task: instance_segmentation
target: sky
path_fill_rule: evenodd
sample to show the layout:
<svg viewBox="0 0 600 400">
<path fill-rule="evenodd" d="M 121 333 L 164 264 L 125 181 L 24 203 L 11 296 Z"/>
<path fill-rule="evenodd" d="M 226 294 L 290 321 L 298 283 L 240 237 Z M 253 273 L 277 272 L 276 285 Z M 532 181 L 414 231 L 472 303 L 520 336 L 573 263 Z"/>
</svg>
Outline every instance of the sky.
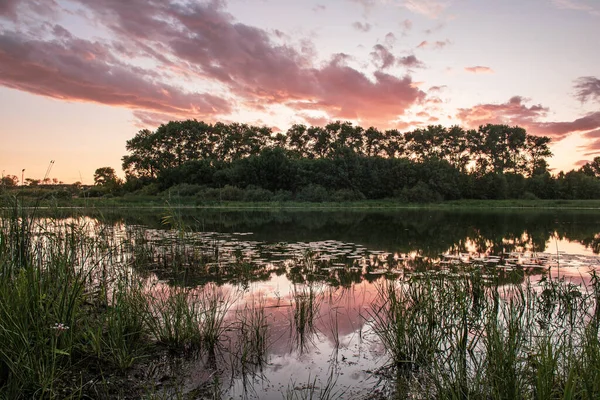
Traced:
<svg viewBox="0 0 600 400">
<path fill-rule="evenodd" d="M 50 176 L 62 181 L 92 183 L 95 168 L 111 166 L 122 176 L 121 157 L 126 154 L 125 143 L 143 128 L 154 130 L 163 122 L 190 118 L 210 122 L 243 122 L 285 131 L 293 124 L 322 125 L 335 120 L 351 121 L 364 127 L 393 128 L 405 131 L 433 124 L 473 128 L 489 122 L 523 126 L 531 134 L 552 137 L 550 166 L 554 172 L 572 170 L 600 154 L 600 0 L 123 0 L 0 0 L 0 165 L 1 173 L 41 179 L 54 159 Z"/>
</svg>

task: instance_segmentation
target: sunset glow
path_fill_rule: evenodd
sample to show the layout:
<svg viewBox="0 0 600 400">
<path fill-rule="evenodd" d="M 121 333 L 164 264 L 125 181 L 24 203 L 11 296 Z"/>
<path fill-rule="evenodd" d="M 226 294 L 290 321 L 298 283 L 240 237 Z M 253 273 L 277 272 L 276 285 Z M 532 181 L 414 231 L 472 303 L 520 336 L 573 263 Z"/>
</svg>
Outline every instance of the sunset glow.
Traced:
<svg viewBox="0 0 600 400">
<path fill-rule="evenodd" d="M 551 136 L 554 156 L 549 163 L 554 172 L 573 169 L 600 154 L 600 55 L 597 38 L 600 34 L 600 2 L 593 0 L 510 0 L 501 2 L 485 0 L 263 0 L 183 0 L 7 0 L 0 2 L 0 116 L 2 120 L 0 166 L 2 173 L 42 179 L 51 159 L 56 161 L 50 176 L 66 182 L 82 181 L 90 184 L 95 168 L 112 165 L 119 173 L 126 142 L 142 128 L 156 129 L 164 121 L 183 119 L 248 123 L 285 131 L 294 123 L 321 125 L 333 120 L 348 120 L 360 125 L 405 130 L 435 124 L 475 127 L 489 122 L 523 126 L 531 134 Z"/>
</svg>

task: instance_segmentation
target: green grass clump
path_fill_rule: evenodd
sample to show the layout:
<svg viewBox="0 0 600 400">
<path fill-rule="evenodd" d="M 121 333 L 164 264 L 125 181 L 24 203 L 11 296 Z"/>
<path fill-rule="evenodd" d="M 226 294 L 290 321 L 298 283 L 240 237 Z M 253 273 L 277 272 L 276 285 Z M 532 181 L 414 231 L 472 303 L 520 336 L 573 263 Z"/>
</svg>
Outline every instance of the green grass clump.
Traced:
<svg viewBox="0 0 600 400">
<path fill-rule="evenodd" d="M 591 399 L 600 397 L 600 345 L 598 333 L 597 301 L 600 290 L 597 276 L 593 273 L 590 287 L 580 287 L 564 281 L 544 279 L 537 285 L 513 285 L 483 284 L 477 273 L 460 277 L 432 273 L 408 281 L 388 282 L 380 286 L 379 299 L 372 307 L 369 320 L 374 332 L 382 342 L 391 357 L 391 367 L 395 372 L 395 394 L 399 399 L 409 395 L 415 398 L 469 399 Z"/>
</svg>

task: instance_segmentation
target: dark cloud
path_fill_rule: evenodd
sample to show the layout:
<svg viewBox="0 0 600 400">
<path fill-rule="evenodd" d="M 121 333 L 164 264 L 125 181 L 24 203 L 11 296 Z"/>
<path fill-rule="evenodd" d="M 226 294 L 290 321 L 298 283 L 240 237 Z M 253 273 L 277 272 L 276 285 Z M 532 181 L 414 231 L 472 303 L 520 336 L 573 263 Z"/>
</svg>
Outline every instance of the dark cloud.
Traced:
<svg viewBox="0 0 600 400">
<path fill-rule="evenodd" d="M 14 17 L 16 14 L 16 9 L 19 2 L 19 0 L 0 0 L 0 16 L 5 16 Z"/>
<path fill-rule="evenodd" d="M 446 88 L 447 88 L 447 85 L 441 85 L 439 86 L 434 86 L 430 87 L 428 91 L 431 92 L 440 92 Z"/>
<path fill-rule="evenodd" d="M 358 21 L 352 24 L 353 28 L 359 31 L 364 32 L 368 32 L 371 30 L 372 26 L 371 24 L 367 23 L 362 23 Z"/>
<path fill-rule="evenodd" d="M 419 60 L 413 55 L 408 55 L 410 56 L 399 57 L 396 62 L 400 65 L 410 68 L 422 68 L 425 66 L 424 63 Z"/>
<path fill-rule="evenodd" d="M 26 11 L 30 11 L 43 16 L 49 16 L 54 13 L 58 6 L 55 0 L 0 0 L 0 18 L 6 18 L 12 20 L 19 20 L 21 15 Z"/>
<path fill-rule="evenodd" d="M 378 44 L 374 46 L 373 50 L 370 54 L 374 63 L 378 68 L 385 69 L 392 67 L 396 64 L 396 58 L 385 46 Z"/>
<path fill-rule="evenodd" d="M 589 100 L 594 100 L 600 103 L 600 79 L 590 76 L 585 77 L 581 77 L 577 79 L 575 85 L 576 93 L 575 95 L 578 100 L 582 102 L 586 102 Z"/>
<path fill-rule="evenodd" d="M 372 58 L 374 64 L 379 68 L 383 70 L 395 66 L 402 66 L 408 68 L 421 68 L 425 66 L 416 56 L 412 55 L 401 57 L 397 57 L 392 54 L 387 48 L 379 44 L 374 46 L 373 50 L 370 54 Z"/>
<path fill-rule="evenodd" d="M 394 45 L 396 43 L 397 39 L 395 35 L 391 32 L 388 32 L 385 37 L 385 41 L 386 45 L 390 47 Z"/>
</svg>

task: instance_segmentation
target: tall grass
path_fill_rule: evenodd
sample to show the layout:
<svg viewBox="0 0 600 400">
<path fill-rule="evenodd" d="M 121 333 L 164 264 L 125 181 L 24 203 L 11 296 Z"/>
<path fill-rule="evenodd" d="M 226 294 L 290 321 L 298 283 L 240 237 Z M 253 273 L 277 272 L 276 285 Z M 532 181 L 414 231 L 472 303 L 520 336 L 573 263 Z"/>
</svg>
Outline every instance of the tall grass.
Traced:
<svg viewBox="0 0 600 400">
<path fill-rule="evenodd" d="M 64 225 L 50 234 L 41 226 L 35 226 L 24 210 L 15 205 L 1 221 L 0 238 L 0 342 L 0 390 L 9 397 L 50 397 L 57 391 L 56 384 L 72 361 L 71 356 L 81 335 L 80 325 L 85 313 L 83 305 L 86 298 L 86 282 L 91 268 L 83 266 L 77 253 L 79 232 L 76 226 Z"/>
<path fill-rule="evenodd" d="M 295 348 L 301 353 L 305 353 L 312 342 L 312 337 L 316 332 L 315 321 L 320 317 L 319 313 L 322 297 L 320 292 L 314 284 L 299 287 L 295 285 L 292 291 L 290 313 L 290 325 L 291 341 Z"/>
<path fill-rule="evenodd" d="M 421 279 L 413 278 L 407 281 L 382 283 L 379 288 L 380 298 L 372 307 L 369 322 L 390 355 L 391 366 L 395 371 L 395 392 L 398 397 L 457 399 L 541 399 L 562 398 L 583 399 L 600 398 L 599 363 L 600 349 L 596 313 L 597 301 L 600 287 L 595 277 L 589 287 L 579 287 L 561 280 L 545 280 L 535 285 L 530 284 L 513 286 L 484 285 L 476 275 L 451 278 L 446 275 L 427 274 Z"/>
<path fill-rule="evenodd" d="M 151 262 L 151 248 L 141 240 L 136 247 L 127 236 L 101 225 L 95 225 L 78 218 L 64 220 L 40 219 L 15 202 L 0 214 L 0 398 L 57 398 L 80 397 L 86 394 L 92 397 L 107 396 L 111 393 L 136 393 L 141 396 L 147 389 L 142 381 L 137 388 L 111 386 L 123 381 L 133 366 L 160 356 L 162 343 L 176 350 L 201 348 L 211 352 L 222 341 L 228 328 L 225 317 L 233 300 L 215 286 L 195 289 L 148 284 L 149 280 L 133 272 L 130 267 L 141 260 Z M 173 245 L 173 256 L 184 246 Z"/>
</svg>

